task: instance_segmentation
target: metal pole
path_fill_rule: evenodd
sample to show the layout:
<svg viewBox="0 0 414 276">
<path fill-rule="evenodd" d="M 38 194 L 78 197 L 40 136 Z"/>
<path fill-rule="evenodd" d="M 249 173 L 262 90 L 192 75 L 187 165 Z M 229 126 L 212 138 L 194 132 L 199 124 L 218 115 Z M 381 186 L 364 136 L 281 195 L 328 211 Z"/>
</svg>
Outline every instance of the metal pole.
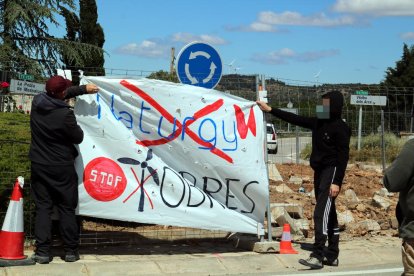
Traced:
<svg viewBox="0 0 414 276">
<path fill-rule="evenodd" d="M 382 158 L 382 164 L 383 172 L 385 169 L 385 149 L 384 132 L 384 112 L 381 108 L 381 140 Z"/>
<path fill-rule="evenodd" d="M 358 130 L 358 143 L 357 150 L 359 151 L 361 148 L 361 140 L 362 124 L 362 106 L 360 106 L 359 113 Z"/>
<path fill-rule="evenodd" d="M 299 139 L 299 127 L 297 126 L 295 127 L 296 131 L 296 164 L 299 164 L 300 160 L 300 154 Z"/>
<path fill-rule="evenodd" d="M 269 179 L 268 164 L 267 144 L 266 125 L 266 116 L 265 112 L 263 112 L 264 138 L 264 148 L 263 146 L 265 152 L 264 159 L 266 166 L 266 171 L 267 179 Z M 256 99 L 259 100 L 260 98 L 260 94 L 259 75 L 257 75 L 255 76 L 256 84 Z M 259 229 L 259 224 L 258 227 L 258 234 L 260 237 L 260 241 L 263 242 L 264 240 L 264 234 L 260 233 L 262 232 L 261 230 L 263 229 Z M 268 200 L 267 212 L 267 216 L 269 216 L 269 210 L 270 194 L 269 194 Z M 268 181 L 268 185 L 269 187 L 269 183 Z M 269 188 L 269 192 L 270 193 L 270 189 Z M 263 224 L 264 226 L 264 222 L 263 220 Z"/>
<path fill-rule="evenodd" d="M 410 133 L 413 133 L 413 129 L 414 113 L 414 92 L 413 95 L 413 102 L 411 112 L 410 128 Z"/>
<path fill-rule="evenodd" d="M 272 235 L 271 218 L 270 199 L 270 188 L 269 190 L 269 194 L 267 202 L 267 219 L 268 237 L 268 241 L 271 242 L 272 240 Z M 266 130 L 267 126 L 266 117 L 264 113 L 263 116 L 264 129 L 265 143 L 265 155 L 266 165 L 267 179 L 269 179 L 269 172 L 268 165 L 269 163 L 267 151 L 267 134 Z M 266 90 L 266 84 L 264 75 L 261 75 L 261 85 L 263 90 Z"/>
</svg>

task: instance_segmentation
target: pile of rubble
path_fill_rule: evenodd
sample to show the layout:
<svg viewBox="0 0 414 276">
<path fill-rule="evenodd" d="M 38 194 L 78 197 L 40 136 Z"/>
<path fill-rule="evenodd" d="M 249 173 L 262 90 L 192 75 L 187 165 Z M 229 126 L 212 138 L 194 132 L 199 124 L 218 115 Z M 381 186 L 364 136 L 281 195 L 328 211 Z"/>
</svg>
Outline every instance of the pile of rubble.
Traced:
<svg viewBox="0 0 414 276">
<path fill-rule="evenodd" d="M 341 232 L 341 239 L 350 239 L 354 237 L 371 236 L 396 236 L 398 225 L 395 215 L 395 209 L 398 199 L 398 194 L 390 193 L 382 186 L 382 170 L 378 167 L 359 164 L 352 164 L 348 166 L 340 194 L 336 200 L 337 215 Z M 293 239 L 298 240 L 313 237 L 313 213 L 315 202 L 313 187 L 313 172 L 308 165 L 286 164 L 277 164 L 276 166 L 283 180 L 270 180 L 271 220 L 273 232 L 272 237 L 280 237 L 282 233 L 281 227 L 286 223 L 290 224 Z"/>
</svg>

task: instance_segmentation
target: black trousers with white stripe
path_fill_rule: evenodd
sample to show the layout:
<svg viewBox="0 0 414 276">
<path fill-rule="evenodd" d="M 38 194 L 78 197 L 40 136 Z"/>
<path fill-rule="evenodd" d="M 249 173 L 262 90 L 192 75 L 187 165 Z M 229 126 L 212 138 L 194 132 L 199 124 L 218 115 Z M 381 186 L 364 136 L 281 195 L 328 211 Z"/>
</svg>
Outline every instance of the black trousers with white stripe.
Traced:
<svg viewBox="0 0 414 276">
<path fill-rule="evenodd" d="M 325 256 L 330 261 L 335 260 L 339 254 L 339 230 L 335 204 L 335 198 L 329 197 L 330 187 L 333 181 L 337 167 L 327 167 L 322 169 L 314 171 L 314 188 L 316 200 L 316 204 L 314 212 L 314 219 L 315 239 L 313 251 L 311 256 L 319 259 L 320 261 Z M 326 251 L 325 249 L 325 244 L 328 239 L 328 246 Z"/>
</svg>

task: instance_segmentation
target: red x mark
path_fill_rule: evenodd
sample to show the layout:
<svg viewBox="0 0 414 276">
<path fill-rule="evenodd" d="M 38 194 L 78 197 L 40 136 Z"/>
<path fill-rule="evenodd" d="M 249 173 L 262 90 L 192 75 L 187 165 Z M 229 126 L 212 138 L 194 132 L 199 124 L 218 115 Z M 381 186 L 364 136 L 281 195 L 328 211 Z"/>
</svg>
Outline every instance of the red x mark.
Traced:
<svg viewBox="0 0 414 276">
<path fill-rule="evenodd" d="M 194 112 L 193 118 L 195 118 L 188 123 L 185 123 L 184 128 L 185 133 L 194 141 L 198 144 L 202 146 L 207 148 L 211 148 L 210 152 L 222 158 L 228 162 L 233 164 L 233 159 L 228 155 L 221 150 L 217 148 L 212 144 L 203 140 L 195 133 L 187 127 L 192 124 L 198 119 L 211 113 L 219 109 L 223 105 L 223 101 L 224 100 L 220 99 L 215 102 L 211 104 L 206 106 L 195 113 Z M 173 124 L 174 122 L 174 117 L 156 101 L 149 95 L 141 89 L 125 80 L 123 80 L 119 83 L 126 88 L 130 90 L 154 107 L 166 120 Z M 145 146 L 154 146 L 168 143 L 173 140 L 177 138 L 181 133 L 183 129 L 183 125 L 176 119 L 177 130 L 172 137 L 167 138 L 163 138 L 155 140 L 145 140 L 141 141 L 137 140 L 136 143 Z"/>
<path fill-rule="evenodd" d="M 152 201 L 147 192 L 143 187 L 145 182 L 152 176 L 156 173 L 156 170 L 151 174 L 146 177 L 141 184 L 135 172 L 132 167 L 131 170 L 138 184 L 137 188 L 133 191 L 131 193 L 123 202 L 124 203 L 129 200 L 129 199 L 133 194 L 139 190 L 139 188 L 142 188 L 150 203 L 152 209 L 153 209 L 153 205 Z"/>
</svg>

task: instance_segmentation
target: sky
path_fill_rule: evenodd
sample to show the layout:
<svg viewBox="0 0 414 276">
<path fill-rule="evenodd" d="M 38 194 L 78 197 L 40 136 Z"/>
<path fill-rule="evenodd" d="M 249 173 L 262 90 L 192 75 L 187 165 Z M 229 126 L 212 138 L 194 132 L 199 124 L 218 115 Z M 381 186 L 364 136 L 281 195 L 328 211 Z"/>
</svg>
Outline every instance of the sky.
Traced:
<svg viewBox="0 0 414 276">
<path fill-rule="evenodd" d="M 409 46 L 414 45 L 414 0 L 217 0 L 97 0 L 98 20 L 104 30 L 106 40 L 104 46 L 106 68 L 150 71 L 169 71 L 170 65 L 171 48 L 174 47 L 176 57 L 187 44 L 197 41 L 209 44 L 219 53 L 223 66 L 223 74 L 260 74 L 292 84 L 355 83 L 374 84 L 383 81 L 387 67 L 395 67 L 395 62 L 401 59 L 404 42 Z"/>
</svg>

